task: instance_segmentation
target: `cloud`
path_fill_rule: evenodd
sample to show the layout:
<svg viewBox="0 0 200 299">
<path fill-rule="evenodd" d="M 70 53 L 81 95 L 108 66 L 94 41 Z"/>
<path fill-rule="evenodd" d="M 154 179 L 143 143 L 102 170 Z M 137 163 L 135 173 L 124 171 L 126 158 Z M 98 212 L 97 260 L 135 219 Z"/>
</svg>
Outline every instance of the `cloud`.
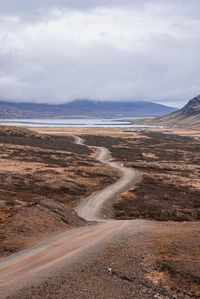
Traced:
<svg viewBox="0 0 200 299">
<path fill-rule="evenodd" d="M 81 10 L 86 10 L 97 7 L 116 7 L 128 5 L 139 7 L 143 6 L 147 1 L 147 0 L 105 0 L 68 0 L 34 0 L 30 1 L 24 0 L 19 0 L 14 2 L 13 0 L 6 0 L 8 1 L 0 0 L 1 10 L 1 14 L 18 14 L 29 13 L 33 15 L 36 13 L 44 12 L 53 8 L 63 9 L 67 8 L 70 9 Z"/>
<path fill-rule="evenodd" d="M 155 0 L 125 1 L 57 1 L 12 1 L 2 1 L 0 16 L 0 61 L 1 65 L 0 74 L 0 98 L 19 101 L 58 102 L 64 102 L 79 98 L 84 98 L 104 100 L 137 100 L 144 99 L 179 106 L 193 96 L 199 94 L 199 79 L 200 23 L 198 12 L 200 5 L 199 1 L 192 1 L 193 5 L 184 0 L 170 1 Z"/>
</svg>

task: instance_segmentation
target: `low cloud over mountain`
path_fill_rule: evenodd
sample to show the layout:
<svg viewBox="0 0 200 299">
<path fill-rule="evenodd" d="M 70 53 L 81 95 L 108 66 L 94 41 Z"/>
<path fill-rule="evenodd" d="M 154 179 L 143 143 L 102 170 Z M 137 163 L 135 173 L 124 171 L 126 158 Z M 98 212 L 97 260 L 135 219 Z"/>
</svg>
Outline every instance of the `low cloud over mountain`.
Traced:
<svg viewBox="0 0 200 299">
<path fill-rule="evenodd" d="M 82 100 L 77 100 L 72 102 L 58 105 L 44 104 L 24 103 L 20 103 L 0 102 L 0 118 L 4 119 L 9 118 L 34 118 L 69 117 L 129 117 L 140 116 L 144 117 L 153 116 L 157 116 L 165 114 L 171 112 L 175 110 L 175 108 L 169 107 L 162 105 L 154 103 L 148 102 L 113 102 L 106 101 L 106 102 Z"/>
</svg>

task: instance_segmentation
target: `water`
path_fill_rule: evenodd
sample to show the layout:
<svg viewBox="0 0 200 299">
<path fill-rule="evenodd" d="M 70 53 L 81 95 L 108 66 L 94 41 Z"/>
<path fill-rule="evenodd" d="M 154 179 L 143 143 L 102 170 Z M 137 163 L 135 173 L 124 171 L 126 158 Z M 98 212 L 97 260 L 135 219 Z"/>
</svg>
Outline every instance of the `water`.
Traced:
<svg viewBox="0 0 200 299">
<path fill-rule="evenodd" d="M 144 126 L 140 125 L 133 125 L 131 121 L 127 118 L 125 122 L 123 119 L 94 119 L 96 118 L 88 119 L 72 119 L 68 118 L 70 119 L 11 119 L 0 119 L 0 125 L 20 126 L 31 127 L 39 127 L 60 128 L 68 127 L 97 128 L 125 128 L 144 127 Z M 137 118 L 131 118 L 131 120 L 135 119 L 139 119 L 139 117 Z M 153 126 L 146 126 L 146 124 L 145 127 L 151 127 Z"/>
</svg>

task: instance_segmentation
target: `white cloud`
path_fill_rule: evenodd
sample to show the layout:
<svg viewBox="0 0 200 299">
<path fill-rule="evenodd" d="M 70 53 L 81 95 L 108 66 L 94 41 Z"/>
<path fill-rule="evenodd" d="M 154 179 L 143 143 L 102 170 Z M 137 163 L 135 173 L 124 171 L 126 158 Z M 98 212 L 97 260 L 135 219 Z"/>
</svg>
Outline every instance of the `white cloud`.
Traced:
<svg viewBox="0 0 200 299">
<path fill-rule="evenodd" d="M 36 5 L 28 5 L 20 1 L 23 13 L 19 13 L 17 5 L 8 11 L 9 6 L 4 7 L 4 13 L 0 17 L 0 61 L 1 65 L 0 74 L 0 98 L 4 99 L 29 101 L 64 102 L 79 98 L 84 98 L 108 100 L 132 100 L 145 99 L 177 105 L 181 105 L 191 97 L 199 93 L 199 78 L 200 23 L 196 10 L 200 7 L 195 0 L 196 9 L 190 8 L 184 0 L 185 6 L 179 1 L 175 2 L 155 1 L 131 1 L 125 1 L 123 6 L 122 1 L 109 1 L 110 6 L 103 5 L 94 7 L 89 0 L 86 10 L 81 8 L 80 1 L 75 1 L 73 7 L 64 5 L 65 1 L 53 2 L 58 4 L 41 7 L 38 1 Z M 31 11 L 35 18 L 30 17 Z M 69 5 L 72 1 L 67 1 Z"/>
</svg>

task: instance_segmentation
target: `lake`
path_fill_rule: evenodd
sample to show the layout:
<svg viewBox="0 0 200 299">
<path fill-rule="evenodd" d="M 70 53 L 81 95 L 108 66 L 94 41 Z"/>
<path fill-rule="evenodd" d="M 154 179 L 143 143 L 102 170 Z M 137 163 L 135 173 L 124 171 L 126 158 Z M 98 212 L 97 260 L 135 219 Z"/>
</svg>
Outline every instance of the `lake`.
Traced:
<svg viewBox="0 0 200 299">
<path fill-rule="evenodd" d="M 70 119 L 72 118 L 66 119 L 0 119 L 0 125 L 20 126 L 31 127 L 50 127 L 54 128 L 59 127 L 57 128 L 68 127 L 75 127 L 96 128 L 124 128 L 145 127 L 153 127 L 155 126 L 150 126 L 144 125 L 146 126 L 138 125 L 133 125 L 131 121 L 132 120 L 135 119 L 139 119 L 139 117 L 137 118 L 131 118 L 130 122 L 129 119 L 124 120 L 119 118 L 120 119 L 94 119 L 96 118 L 88 119 L 80 119 L 82 118 L 76 119 Z"/>
</svg>

